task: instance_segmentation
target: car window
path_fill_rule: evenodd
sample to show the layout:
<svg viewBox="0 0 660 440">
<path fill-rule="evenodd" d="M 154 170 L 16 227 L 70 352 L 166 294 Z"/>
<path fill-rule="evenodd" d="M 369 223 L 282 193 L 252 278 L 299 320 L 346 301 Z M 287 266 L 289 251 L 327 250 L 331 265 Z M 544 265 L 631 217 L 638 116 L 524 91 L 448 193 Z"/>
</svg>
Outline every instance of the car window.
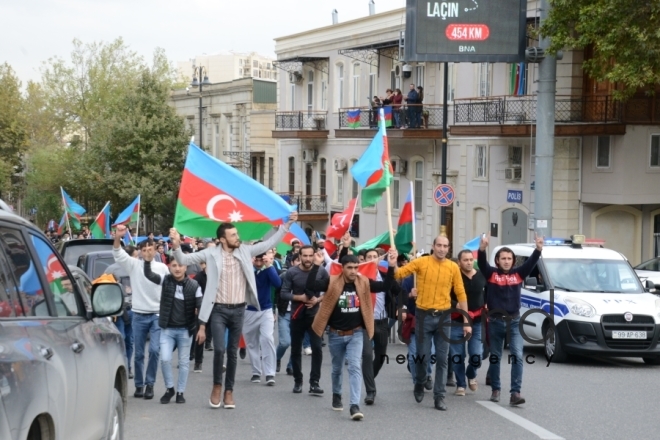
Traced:
<svg viewBox="0 0 660 440">
<path fill-rule="evenodd" d="M 20 310 L 20 306 L 16 300 L 16 287 L 7 262 L 5 258 L 4 253 L 0 252 L 0 318 L 15 317 L 17 306 Z"/>
<path fill-rule="evenodd" d="M 83 276 L 79 275 L 75 277 L 77 281 L 79 286 L 80 286 L 83 293 L 86 297 L 88 305 L 92 303 L 91 302 L 92 284 Z"/>
<path fill-rule="evenodd" d="M 23 310 L 25 316 L 50 316 L 44 294 L 44 290 L 39 275 L 29 254 L 27 245 L 20 231 L 15 229 L 4 226 L 0 226 L 0 247 L 2 247 L 2 252 L 8 257 L 7 261 L 10 270 L 13 274 L 13 278 L 18 281 L 20 300 Z"/>
<path fill-rule="evenodd" d="M 655 259 L 645 262 L 635 267 L 635 269 L 651 271 L 660 271 L 660 258 L 655 258 Z"/>
<path fill-rule="evenodd" d="M 74 283 L 65 270 L 59 257 L 48 243 L 44 240 L 36 235 L 30 234 L 34 246 L 38 255 L 38 259 L 44 271 L 52 293 L 58 317 L 73 316 L 78 316 L 80 311 L 76 294 L 76 289 Z"/>
<path fill-rule="evenodd" d="M 110 265 L 114 264 L 114 257 L 110 256 L 106 258 L 97 258 L 94 262 L 91 278 L 95 279 L 102 275 Z"/>
<path fill-rule="evenodd" d="M 548 274 L 555 288 L 568 291 L 596 293 L 642 293 L 645 291 L 626 260 L 618 260 L 553 258 L 544 260 Z"/>
</svg>

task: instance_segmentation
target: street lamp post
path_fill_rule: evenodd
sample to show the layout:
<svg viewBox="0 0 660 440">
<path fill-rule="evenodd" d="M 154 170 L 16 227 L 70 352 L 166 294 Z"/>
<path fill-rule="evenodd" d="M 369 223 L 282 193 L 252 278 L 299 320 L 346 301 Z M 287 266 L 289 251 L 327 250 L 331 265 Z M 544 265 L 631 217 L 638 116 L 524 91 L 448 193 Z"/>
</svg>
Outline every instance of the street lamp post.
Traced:
<svg viewBox="0 0 660 440">
<path fill-rule="evenodd" d="M 193 76 L 191 84 L 191 87 L 199 87 L 199 141 L 198 145 L 201 149 L 203 140 L 202 127 L 203 108 L 202 101 L 202 93 L 204 85 L 212 85 L 208 77 L 206 69 L 204 66 L 199 66 L 197 67 L 193 66 Z"/>
</svg>

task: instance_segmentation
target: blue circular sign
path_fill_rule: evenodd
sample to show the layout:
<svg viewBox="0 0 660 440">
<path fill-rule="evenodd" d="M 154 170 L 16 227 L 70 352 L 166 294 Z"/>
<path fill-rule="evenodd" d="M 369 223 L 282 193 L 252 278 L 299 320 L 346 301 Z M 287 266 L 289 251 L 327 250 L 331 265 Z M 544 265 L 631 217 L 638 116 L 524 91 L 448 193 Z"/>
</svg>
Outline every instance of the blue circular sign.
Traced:
<svg viewBox="0 0 660 440">
<path fill-rule="evenodd" d="M 448 206 L 452 204 L 455 198 L 455 194 L 454 190 L 451 185 L 447 184 L 440 184 L 435 188 L 434 193 L 434 199 L 437 204 L 441 206 Z"/>
</svg>

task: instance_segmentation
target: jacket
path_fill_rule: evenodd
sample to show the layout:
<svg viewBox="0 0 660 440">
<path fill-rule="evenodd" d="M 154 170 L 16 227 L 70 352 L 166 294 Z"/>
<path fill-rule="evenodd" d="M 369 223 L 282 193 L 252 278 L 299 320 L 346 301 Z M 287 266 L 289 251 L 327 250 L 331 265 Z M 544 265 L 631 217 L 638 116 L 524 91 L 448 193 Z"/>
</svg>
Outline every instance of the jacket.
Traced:
<svg viewBox="0 0 660 440">
<path fill-rule="evenodd" d="M 272 266 L 268 267 L 265 267 L 258 271 L 255 269 L 255 278 L 257 289 L 257 293 L 260 304 L 262 310 L 271 309 L 273 308 L 272 293 L 272 288 L 280 288 L 282 282 L 277 273 L 277 270 Z M 246 310 L 256 311 L 256 309 L 252 306 L 248 306 Z"/>
<path fill-rule="evenodd" d="M 217 293 L 219 277 L 222 270 L 223 250 L 221 246 L 208 248 L 200 252 L 184 254 L 179 246 L 172 254 L 178 263 L 186 265 L 206 262 L 207 283 L 198 317 L 201 324 L 206 324 L 209 319 Z M 261 310 L 258 299 L 252 257 L 263 253 L 277 245 L 289 230 L 283 224 L 274 235 L 264 241 L 253 245 L 242 244 L 233 251 L 240 263 L 247 282 L 247 290 L 245 296 L 247 304 L 254 306 L 257 310 Z"/>
<path fill-rule="evenodd" d="M 159 313 L 161 290 L 160 286 L 155 285 L 146 278 L 144 274 L 144 261 L 131 257 L 121 248 L 113 248 L 113 255 L 115 262 L 129 275 L 132 291 L 132 307 L 133 311 L 141 314 L 154 314 Z M 169 269 L 165 264 L 157 262 L 152 262 L 151 267 L 153 272 L 162 276 L 169 274 Z"/>
</svg>

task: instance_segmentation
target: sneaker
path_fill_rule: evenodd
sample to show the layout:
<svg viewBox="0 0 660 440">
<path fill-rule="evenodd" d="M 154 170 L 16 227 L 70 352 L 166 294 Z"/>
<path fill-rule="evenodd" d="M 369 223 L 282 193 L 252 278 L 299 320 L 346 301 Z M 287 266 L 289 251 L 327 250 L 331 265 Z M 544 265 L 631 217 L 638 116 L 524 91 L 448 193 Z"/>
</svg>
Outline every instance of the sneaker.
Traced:
<svg viewBox="0 0 660 440">
<path fill-rule="evenodd" d="M 367 392 L 366 396 L 364 400 L 365 404 L 368 405 L 373 405 L 375 401 L 376 393 L 376 391 L 370 391 L 372 392 Z"/>
<path fill-rule="evenodd" d="M 251 378 L 251 382 L 254 383 L 260 383 L 261 379 L 260 376 L 256 375 L 253 375 Z"/>
<path fill-rule="evenodd" d="M 525 403 L 525 399 L 522 397 L 520 393 L 512 393 L 510 399 L 510 406 L 517 406 Z"/>
<path fill-rule="evenodd" d="M 241 359 L 245 359 L 246 355 L 246 349 L 244 348 L 240 348 L 239 351 L 239 355 Z"/>
<path fill-rule="evenodd" d="M 416 402 L 420 403 L 423 401 L 424 397 L 424 385 L 419 384 L 415 384 L 414 389 L 414 395 Z"/>
<path fill-rule="evenodd" d="M 493 390 L 490 399 L 490 401 L 495 402 L 499 402 L 500 400 L 500 390 Z"/>
<path fill-rule="evenodd" d="M 433 390 L 433 379 L 429 376 L 424 386 L 426 390 L 430 390 L 429 391 Z"/>
<path fill-rule="evenodd" d="M 465 396 L 466 389 L 462 387 L 457 387 L 456 391 L 455 391 L 454 395 L 459 396 Z"/>
<path fill-rule="evenodd" d="M 206 340 L 204 347 L 205 351 L 213 351 L 213 347 L 211 343 L 207 341 Z"/>
<path fill-rule="evenodd" d="M 183 393 L 181 393 L 177 392 L 176 397 L 176 403 L 179 404 L 183 404 L 186 402 L 184 397 Z"/>
<path fill-rule="evenodd" d="M 160 400 L 161 404 L 168 404 L 173 396 L 175 395 L 175 391 L 174 388 L 168 388 L 165 393 L 161 398 Z"/>
<path fill-rule="evenodd" d="M 486 386 L 490 386 L 491 384 L 491 379 L 489 375 L 487 375 L 485 380 L 485 384 Z"/>
<path fill-rule="evenodd" d="M 476 378 L 472 379 L 468 379 L 468 385 L 471 391 L 477 391 L 478 387 L 478 383 Z"/>
<path fill-rule="evenodd" d="M 342 397 L 340 394 L 337 394 L 333 393 L 332 409 L 336 411 L 341 411 L 343 410 Z"/>
<path fill-rule="evenodd" d="M 201 373 L 202 371 L 202 364 L 200 363 L 195 363 L 194 368 L 194 373 Z"/>
<path fill-rule="evenodd" d="M 274 386 L 275 384 L 275 380 L 274 376 L 267 376 L 266 379 L 266 384 L 269 386 Z"/>
<path fill-rule="evenodd" d="M 302 393 L 302 383 L 301 383 L 295 382 L 297 383 L 294 383 L 293 393 Z"/>
<path fill-rule="evenodd" d="M 454 381 L 453 377 L 448 377 L 450 378 L 447 378 L 446 386 L 448 387 L 452 387 L 456 386 L 456 382 Z"/>
<path fill-rule="evenodd" d="M 148 400 L 153 399 L 154 396 L 153 385 L 147 385 L 144 394 L 144 399 Z"/>
<path fill-rule="evenodd" d="M 281 368 L 281 361 L 277 361 L 276 368 L 276 373 L 279 373 Z"/>
<path fill-rule="evenodd" d="M 144 396 L 144 387 L 136 387 L 135 394 L 134 392 L 134 397 L 139 398 L 143 398 Z"/>
<path fill-rule="evenodd" d="M 363 419 L 364 417 L 358 405 L 351 405 L 350 408 L 350 416 L 352 420 L 356 420 L 358 421 Z"/>
<path fill-rule="evenodd" d="M 304 351 L 304 354 L 309 356 L 310 355 L 312 354 L 312 350 L 311 347 L 306 347 L 308 348 L 304 348 L 303 353 Z"/>
<path fill-rule="evenodd" d="M 292 368 L 288 367 L 287 366 L 286 373 L 287 375 L 292 376 L 293 376 L 293 372 Z"/>
<path fill-rule="evenodd" d="M 444 401 L 444 398 L 436 398 L 434 401 L 434 405 L 435 409 L 442 411 L 446 411 L 447 409 L 447 407 Z"/>
<path fill-rule="evenodd" d="M 317 381 L 313 383 L 310 383 L 310 388 L 309 393 L 315 395 L 323 395 L 324 391 L 325 390 L 321 389 Z"/>
<path fill-rule="evenodd" d="M 129 369 L 128 375 L 128 379 L 133 379 L 134 377 L 134 375 L 131 369 Z"/>
</svg>

